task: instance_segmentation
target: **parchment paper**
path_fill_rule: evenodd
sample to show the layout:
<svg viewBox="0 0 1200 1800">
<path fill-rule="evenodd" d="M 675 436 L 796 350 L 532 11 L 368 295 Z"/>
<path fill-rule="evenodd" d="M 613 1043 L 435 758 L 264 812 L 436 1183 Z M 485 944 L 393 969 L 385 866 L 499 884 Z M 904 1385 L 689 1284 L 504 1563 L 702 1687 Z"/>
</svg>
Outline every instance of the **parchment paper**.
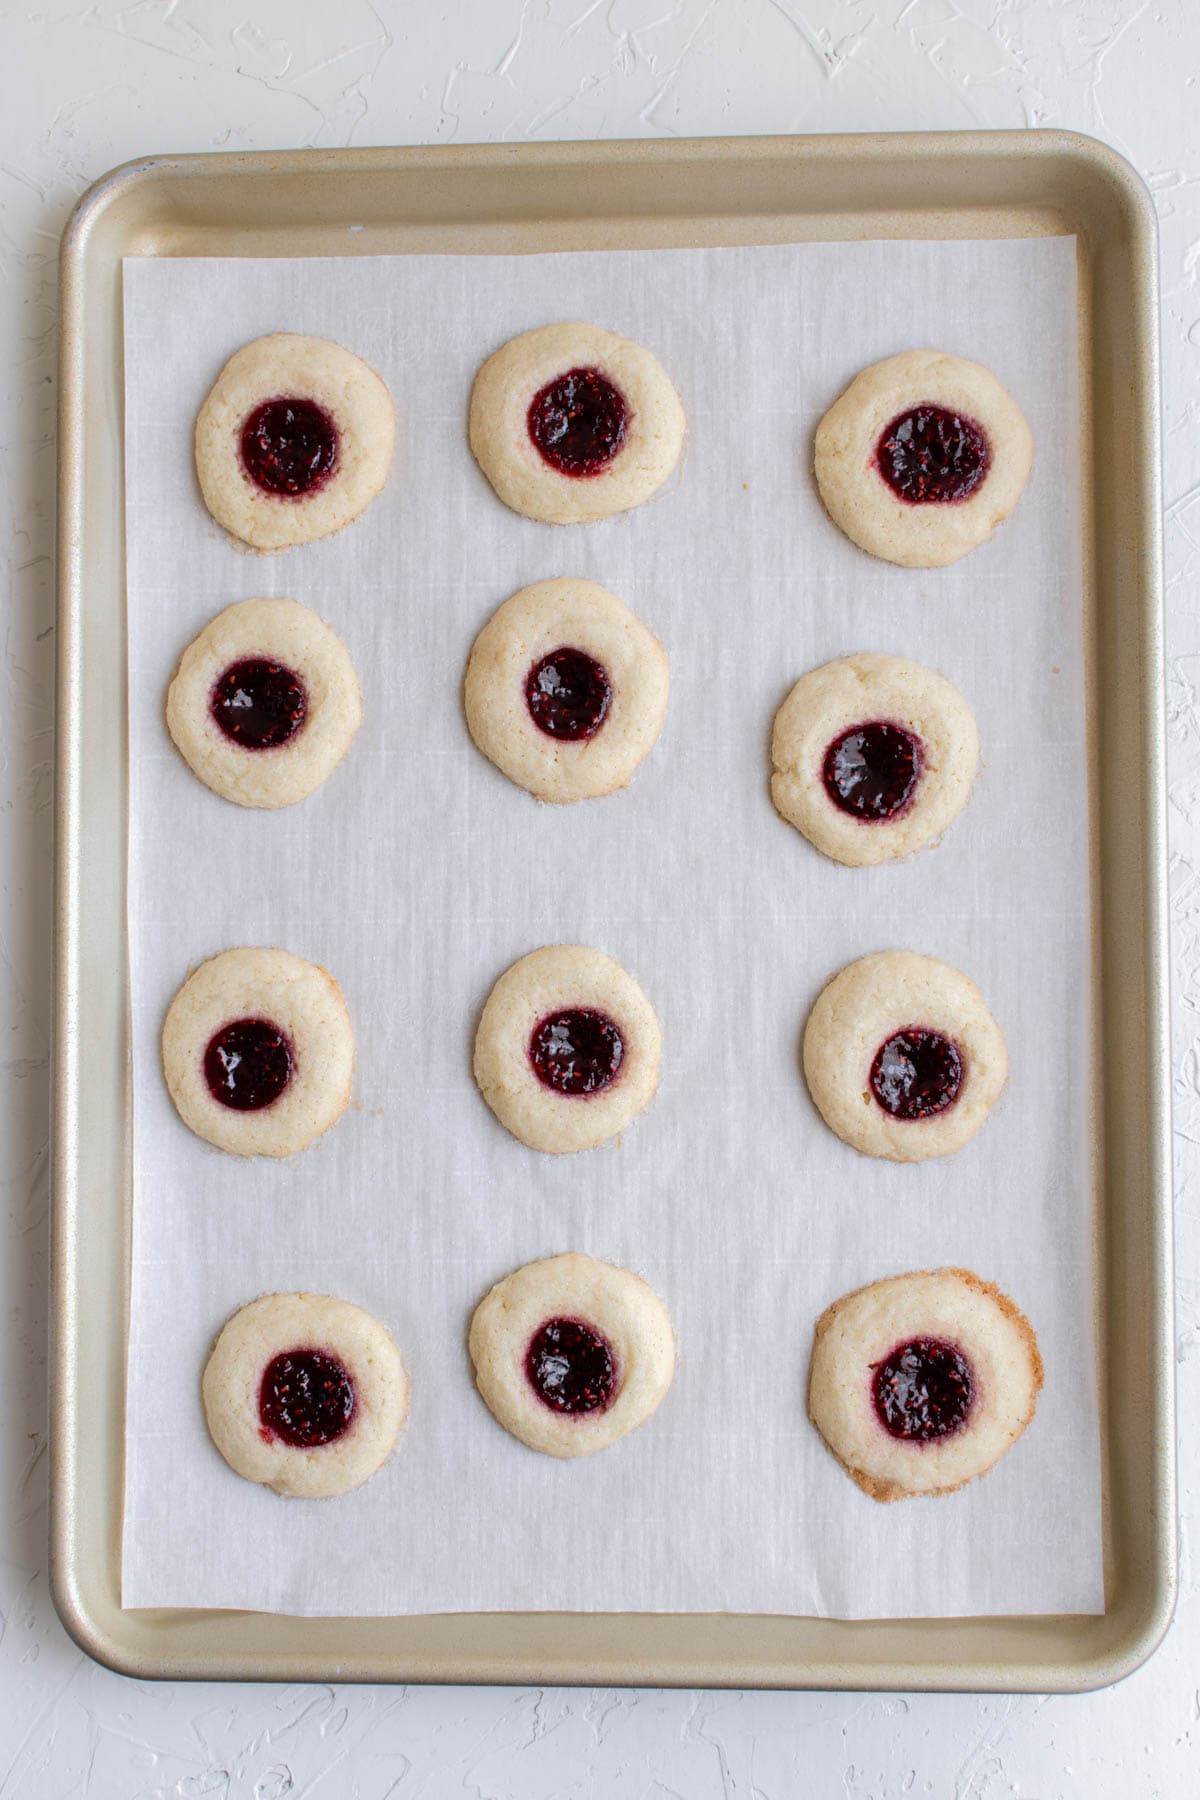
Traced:
<svg viewBox="0 0 1200 1800">
<path fill-rule="evenodd" d="M 1102 1594 L 1090 1218 L 1088 915 L 1074 242 L 880 243 L 519 258 L 132 261 L 125 265 L 131 765 L 130 923 L 135 1074 L 135 1212 L 123 1588 L 125 1604 L 365 1613 L 508 1609 L 744 1610 L 864 1616 L 1101 1610 Z M 1016 1297 L 1039 1331 L 1048 1377 L 1034 1427 L 992 1474 L 954 1497 L 879 1507 L 850 1484 L 805 1418 L 811 1327 L 828 1301 L 873 1277 L 947 1262 L 969 1265 Z M 948 571 L 904 572 L 859 553 L 824 516 L 810 477 L 811 437 L 821 413 L 863 364 L 926 344 L 983 359 L 1018 396 L 1036 433 L 1035 473 L 1015 516 L 987 545 Z M 460 681 L 472 638 L 496 605 L 524 582 L 567 572 L 601 579 L 643 616 L 668 646 L 674 683 L 665 734 L 627 793 L 565 808 L 542 807 L 512 786 L 472 747 L 461 716 Z M 942 847 L 902 864 L 855 872 L 827 863 L 771 810 L 767 750 L 773 712 L 800 672 L 858 649 L 903 653 L 941 668 L 975 706 L 986 758 L 972 802 Z M 557 530 L 517 518 L 495 499 L 467 453 L 464 418 L 474 369 L 510 333 L 563 318 L 598 319 L 652 346 L 680 387 L 691 423 L 687 463 L 667 493 L 619 521 Z M 238 552 L 204 513 L 190 460 L 193 416 L 224 359 L 246 340 L 280 327 L 337 338 L 381 370 L 397 401 L 399 453 L 389 487 L 363 520 L 335 539 L 266 559 Z M 334 1502 L 286 1502 L 233 1476 L 206 1438 L 198 1381 L 211 1341 L 231 1311 L 263 1290 L 342 1294 L 376 1312 L 395 1333 L 413 1378 L 412 1419 L 396 1458 L 371 1484 Z M 888 946 L 937 953 L 979 981 L 1008 1037 L 1013 1080 L 981 1135 L 952 1160 L 902 1167 L 858 1156 L 819 1122 L 798 1069 L 800 1029 L 818 989 L 846 960 Z M 193 964 L 231 944 L 280 944 L 329 967 L 343 986 L 359 1041 L 356 1105 L 325 1139 L 291 1163 L 249 1163 L 208 1149 L 176 1119 L 161 1077 L 157 1041 L 166 1004 Z M 531 1453 L 497 1427 L 473 1390 L 464 1333 L 476 1299 L 516 1264 L 571 1247 L 639 1269 L 671 1307 L 681 1355 L 674 1387 L 652 1423 L 603 1455 L 564 1464 Z M 167 740 L 162 698 L 181 649 L 220 607 L 257 594 L 295 596 L 334 623 L 361 671 L 368 719 L 346 765 L 302 805 L 276 814 L 240 811 L 202 788 Z M 478 1010 L 496 976 L 522 952 L 555 940 L 599 945 L 637 975 L 655 1004 L 666 1036 L 662 1088 L 621 1144 L 567 1159 L 531 1153 L 502 1132 L 473 1087 L 469 1055 Z"/>
</svg>

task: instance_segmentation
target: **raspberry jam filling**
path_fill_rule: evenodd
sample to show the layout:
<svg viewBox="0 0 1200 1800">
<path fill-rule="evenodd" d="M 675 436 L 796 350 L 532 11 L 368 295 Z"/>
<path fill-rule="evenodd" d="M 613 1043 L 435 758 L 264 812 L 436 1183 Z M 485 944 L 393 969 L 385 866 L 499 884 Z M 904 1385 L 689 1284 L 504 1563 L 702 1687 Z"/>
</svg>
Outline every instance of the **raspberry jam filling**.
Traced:
<svg viewBox="0 0 1200 1800">
<path fill-rule="evenodd" d="M 540 730 L 554 738 L 572 742 L 590 739 L 597 732 L 607 716 L 612 698 L 612 687 L 606 670 L 585 652 L 564 646 L 550 653 L 531 667 L 525 683 L 525 696 L 531 717 Z"/>
<path fill-rule="evenodd" d="M 575 368 L 547 383 L 533 398 L 527 413 L 528 434 L 544 460 L 562 474 L 580 479 L 600 474 L 623 447 L 628 423 L 628 408 L 622 393 L 595 368 Z"/>
<path fill-rule="evenodd" d="M 305 1348 L 296 1348 L 274 1357 L 263 1373 L 259 1394 L 260 1434 L 268 1441 L 276 1437 L 293 1448 L 308 1449 L 325 1446 L 342 1436 L 353 1419 L 356 1403 L 354 1385 L 348 1370 L 338 1358 L 326 1352 Z"/>
<path fill-rule="evenodd" d="M 554 1092 L 571 1096 L 588 1096 L 606 1089 L 617 1077 L 624 1055 L 624 1042 L 618 1026 L 602 1012 L 591 1008 L 568 1009 L 546 1016 L 534 1028 L 527 1051 L 538 1078 Z"/>
<path fill-rule="evenodd" d="M 910 804 L 922 771 L 921 740 L 902 726 L 882 721 L 874 721 L 853 726 L 829 744 L 823 762 L 823 781 L 829 797 L 840 810 L 864 822 L 886 821 L 900 815 Z"/>
<path fill-rule="evenodd" d="M 258 1111 L 274 1103 L 290 1084 L 294 1069 L 292 1047 L 286 1034 L 274 1023 L 257 1018 L 242 1018 L 226 1024 L 209 1040 L 204 1057 L 204 1072 L 211 1095 L 221 1104 L 235 1111 Z"/>
<path fill-rule="evenodd" d="M 604 1411 L 613 1401 L 617 1384 L 616 1358 L 608 1341 L 591 1326 L 574 1318 L 554 1318 L 543 1323 L 532 1337 L 524 1360 L 527 1378 L 541 1401 L 553 1411 L 572 1415 Z"/>
<path fill-rule="evenodd" d="M 300 676 L 286 666 L 266 659 L 257 658 L 240 661 L 227 667 L 214 683 L 209 702 L 210 714 L 224 735 L 242 747 L 253 751 L 275 749 L 288 742 L 304 726 L 307 710 L 307 694 Z"/>
<path fill-rule="evenodd" d="M 933 1030 L 912 1025 L 894 1034 L 880 1046 L 871 1065 L 870 1086 L 876 1100 L 891 1117 L 904 1121 L 919 1120 L 941 1113 L 956 1100 L 962 1083 L 964 1068 L 962 1055 L 952 1040 Z"/>
<path fill-rule="evenodd" d="M 332 417 L 313 400 L 291 396 L 281 396 L 263 402 L 249 414 L 243 424 L 241 436 L 241 459 L 248 475 L 265 493 L 286 498 L 301 498 L 322 488 L 338 463 L 339 435 Z"/>
<path fill-rule="evenodd" d="M 986 476 L 992 456 L 984 429 L 974 420 L 931 403 L 922 403 L 895 417 L 881 434 L 876 447 L 876 463 L 882 477 L 896 495 L 910 504 L 951 503 L 968 499 Z"/>
<path fill-rule="evenodd" d="M 896 1346 L 882 1362 L 873 1366 L 872 1398 L 880 1422 L 892 1437 L 921 1443 L 945 1438 L 961 1429 L 971 1412 L 974 1390 L 971 1363 L 955 1345 L 936 1338 L 916 1338 Z"/>
</svg>

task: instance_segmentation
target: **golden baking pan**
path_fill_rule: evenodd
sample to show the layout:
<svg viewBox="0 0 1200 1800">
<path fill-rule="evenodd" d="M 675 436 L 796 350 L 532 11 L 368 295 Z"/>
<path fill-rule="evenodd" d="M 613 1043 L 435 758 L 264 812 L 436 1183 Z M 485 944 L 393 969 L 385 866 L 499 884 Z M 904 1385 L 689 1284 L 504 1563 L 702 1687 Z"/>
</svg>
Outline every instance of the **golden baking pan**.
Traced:
<svg viewBox="0 0 1200 1800">
<path fill-rule="evenodd" d="M 59 1612 L 76 1641 L 99 1660 L 138 1677 L 1069 1691 L 1110 1683 L 1144 1661 L 1168 1625 L 1175 1593 L 1175 1523 L 1156 257 L 1153 205 L 1137 176 L 1114 152 L 1081 135 L 1036 131 L 318 151 L 149 158 L 109 173 L 82 199 L 65 234 L 62 257 L 59 519 L 55 1121 L 53 1150 L 52 1577 Z M 1064 233 L 1078 236 L 1085 422 L 1085 587 L 1095 955 L 1095 1202 L 1104 1494 L 1106 1610 L 1103 1615 L 864 1621 L 741 1615 L 527 1614 L 306 1618 L 235 1612 L 122 1609 L 120 1567 L 131 1182 L 128 981 L 125 916 L 127 769 L 122 443 L 121 258 L 128 256 L 348 256 L 732 245 L 860 238 L 1009 237 Z"/>
</svg>

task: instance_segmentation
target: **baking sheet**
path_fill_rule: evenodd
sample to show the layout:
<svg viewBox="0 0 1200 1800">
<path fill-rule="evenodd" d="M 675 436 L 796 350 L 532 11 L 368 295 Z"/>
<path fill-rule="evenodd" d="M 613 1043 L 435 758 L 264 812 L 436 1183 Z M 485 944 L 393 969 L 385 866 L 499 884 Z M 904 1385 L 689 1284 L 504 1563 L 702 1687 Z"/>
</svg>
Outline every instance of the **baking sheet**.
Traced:
<svg viewBox="0 0 1200 1800">
<path fill-rule="evenodd" d="M 1089 964 L 1074 246 L 1068 239 L 997 243 L 889 243 L 519 258 L 131 262 L 125 266 L 131 775 L 130 916 L 135 1074 L 135 1219 L 123 1586 L 124 1604 L 368 1613 L 506 1609 L 733 1610 L 867 1616 L 1101 1610 L 1098 1445 L 1090 1265 Z M 1035 1426 L 988 1480 L 947 1499 L 879 1509 L 846 1481 L 803 1418 L 810 1327 L 828 1300 L 876 1274 L 962 1261 L 1011 1291 L 1037 1325 L 1049 1374 Z M 806 472 L 811 432 L 827 403 L 866 361 L 924 342 L 985 359 L 1019 396 L 1036 432 L 1036 472 L 1018 513 L 991 543 L 949 571 L 907 572 L 870 562 L 826 522 Z M 462 725 L 458 686 L 472 636 L 495 605 L 523 582 L 565 572 L 603 579 L 661 634 L 672 658 L 673 701 L 663 738 L 629 793 L 571 809 L 538 808 L 477 755 Z M 765 783 L 770 717 L 800 671 L 853 648 L 908 653 L 943 668 L 977 709 L 986 761 L 973 802 L 941 849 L 887 870 L 845 871 L 824 862 L 773 815 Z M 601 319 L 652 345 L 678 382 L 692 423 L 688 461 L 671 491 L 623 520 L 560 532 L 515 518 L 495 501 L 464 447 L 465 397 L 481 357 L 516 329 L 572 315 Z M 279 327 L 336 336 L 381 369 L 398 401 L 398 463 L 386 495 L 343 537 L 267 560 L 238 553 L 199 506 L 190 459 L 191 420 L 221 361 L 245 339 Z M 299 1286 L 343 1294 L 380 1313 L 397 1335 L 414 1380 L 413 1416 L 396 1460 L 364 1490 L 333 1503 L 283 1502 L 236 1479 L 207 1444 L 198 1374 L 224 1317 L 258 1291 Z M 798 1075 L 798 1038 L 811 998 L 845 960 L 894 944 L 943 955 L 978 979 L 1007 1032 L 1014 1080 L 984 1133 L 949 1163 L 902 1168 L 858 1158 L 820 1125 Z M 160 1018 L 188 965 L 236 942 L 278 942 L 328 966 L 343 984 L 359 1036 L 358 1105 L 326 1139 L 289 1165 L 248 1165 L 206 1149 L 176 1121 L 157 1066 Z M 638 1267 L 672 1307 L 682 1358 L 674 1388 L 652 1425 L 601 1457 L 558 1465 L 507 1439 L 473 1395 L 464 1328 L 477 1296 L 515 1264 L 569 1247 Z M 253 593 L 287 593 L 312 605 L 345 637 L 363 677 L 369 717 L 347 765 L 317 796 L 281 815 L 241 813 L 200 788 L 165 739 L 160 700 L 181 648 L 214 611 Z M 546 941 L 596 942 L 633 970 L 657 1005 L 666 1040 L 660 1096 L 620 1144 L 579 1158 L 543 1159 L 507 1138 L 475 1093 L 468 1064 L 474 1019 L 493 979 L 517 954 Z"/>
</svg>

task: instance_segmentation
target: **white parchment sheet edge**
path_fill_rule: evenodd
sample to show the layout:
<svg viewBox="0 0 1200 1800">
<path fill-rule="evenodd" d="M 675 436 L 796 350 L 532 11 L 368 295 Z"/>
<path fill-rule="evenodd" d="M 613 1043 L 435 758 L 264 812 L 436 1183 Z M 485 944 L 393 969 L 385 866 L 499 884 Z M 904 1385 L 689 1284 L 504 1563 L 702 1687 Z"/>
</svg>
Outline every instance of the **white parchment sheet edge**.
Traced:
<svg viewBox="0 0 1200 1800">
<path fill-rule="evenodd" d="M 135 1095 L 135 1211 L 123 1579 L 124 1603 L 344 1614 L 509 1609 L 733 1610 L 861 1616 L 1093 1611 L 1103 1608 L 1091 1253 L 1089 942 L 1075 247 L 1059 240 L 882 243 L 551 256 L 135 261 L 125 264 L 131 769 L 130 914 Z M 874 1277 L 943 1263 L 966 1264 L 1013 1295 L 1038 1329 L 1048 1381 L 1026 1439 L 984 1480 L 949 1498 L 879 1507 L 849 1483 L 806 1420 L 805 1385 L 813 1322 L 830 1300 Z M 930 345 L 984 360 L 1017 395 L 1035 431 L 1035 472 L 1016 514 L 988 544 L 949 570 L 900 571 L 858 552 L 824 516 L 811 479 L 811 436 L 823 411 L 860 367 L 892 352 Z M 566 808 L 542 807 L 506 782 L 472 747 L 461 715 L 461 677 L 472 638 L 497 604 L 527 581 L 576 572 L 605 582 L 659 633 L 672 659 L 672 699 L 663 738 L 627 793 Z M 978 713 L 985 760 L 970 806 L 941 847 L 900 865 L 849 871 L 821 859 L 770 807 L 767 750 L 772 713 L 800 673 L 834 656 L 868 648 L 929 661 L 957 683 Z M 570 317 L 598 320 L 651 346 L 678 384 L 690 421 L 686 461 L 668 490 L 631 515 L 592 527 L 548 528 L 506 512 L 471 461 L 464 430 L 471 379 L 482 358 L 517 330 Z M 223 360 L 245 341 L 277 328 L 329 336 L 361 353 L 390 384 L 400 429 L 390 486 L 363 519 L 335 539 L 265 559 L 238 551 L 203 511 L 190 458 L 193 417 Z M 198 1381 L 212 1339 L 232 1310 L 263 1291 L 301 1288 L 349 1297 L 393 1330 L 414 1383 L 411 1421 L 394 1461 L 364 1489 L 332 1502 L 286 1502 L 233 1476 L 206 1438 Z M 852 957 L 889 946 L 939 954 L 977 979 L 1008 1036 L 1013 1079 L 984 1131 L 952 1160 L 903 1167 L 859 1157 L 821 1125 L 799 1074 L 800 1029 L 825 979 Z M 224 947 L 281 944 L 331 969 L 345 991 L 360 1047 L 354 1107 L 325 1139 L 291 1163 L 250 1163 L 209 1150 L 177 1121 L 161 1078 L 157 1043 L 166 1004 L 191 965 Z M 649 1426 L 602 1455 L 559 1464 L 507 1438 L 475 1396 L 464 1341 L 471 1308 L 493 1281 L 522 1262 L 573 1247 L 637 1269 L 665 1298 L 678 1330 L 674 1388 Z M 347 762 L 314 798 L 278 814 L 241 811 L 204 790 L 173 751 L 162 720 L 165 689 L 184 645 L 220 607 L 257 594 L 294 596 L 334 624 L 360 669 L 368 718 Z M 506 1136 L 477 1095 L 469 1071 L 473 1027 L 490 984 L 518 954 L 555 940 L 599 945 L 634 973 L 655 1003 L 666 1038 L 661 1091 L 621 1143 L 574 1158 L 540 1157 Z"/>
</svg>

